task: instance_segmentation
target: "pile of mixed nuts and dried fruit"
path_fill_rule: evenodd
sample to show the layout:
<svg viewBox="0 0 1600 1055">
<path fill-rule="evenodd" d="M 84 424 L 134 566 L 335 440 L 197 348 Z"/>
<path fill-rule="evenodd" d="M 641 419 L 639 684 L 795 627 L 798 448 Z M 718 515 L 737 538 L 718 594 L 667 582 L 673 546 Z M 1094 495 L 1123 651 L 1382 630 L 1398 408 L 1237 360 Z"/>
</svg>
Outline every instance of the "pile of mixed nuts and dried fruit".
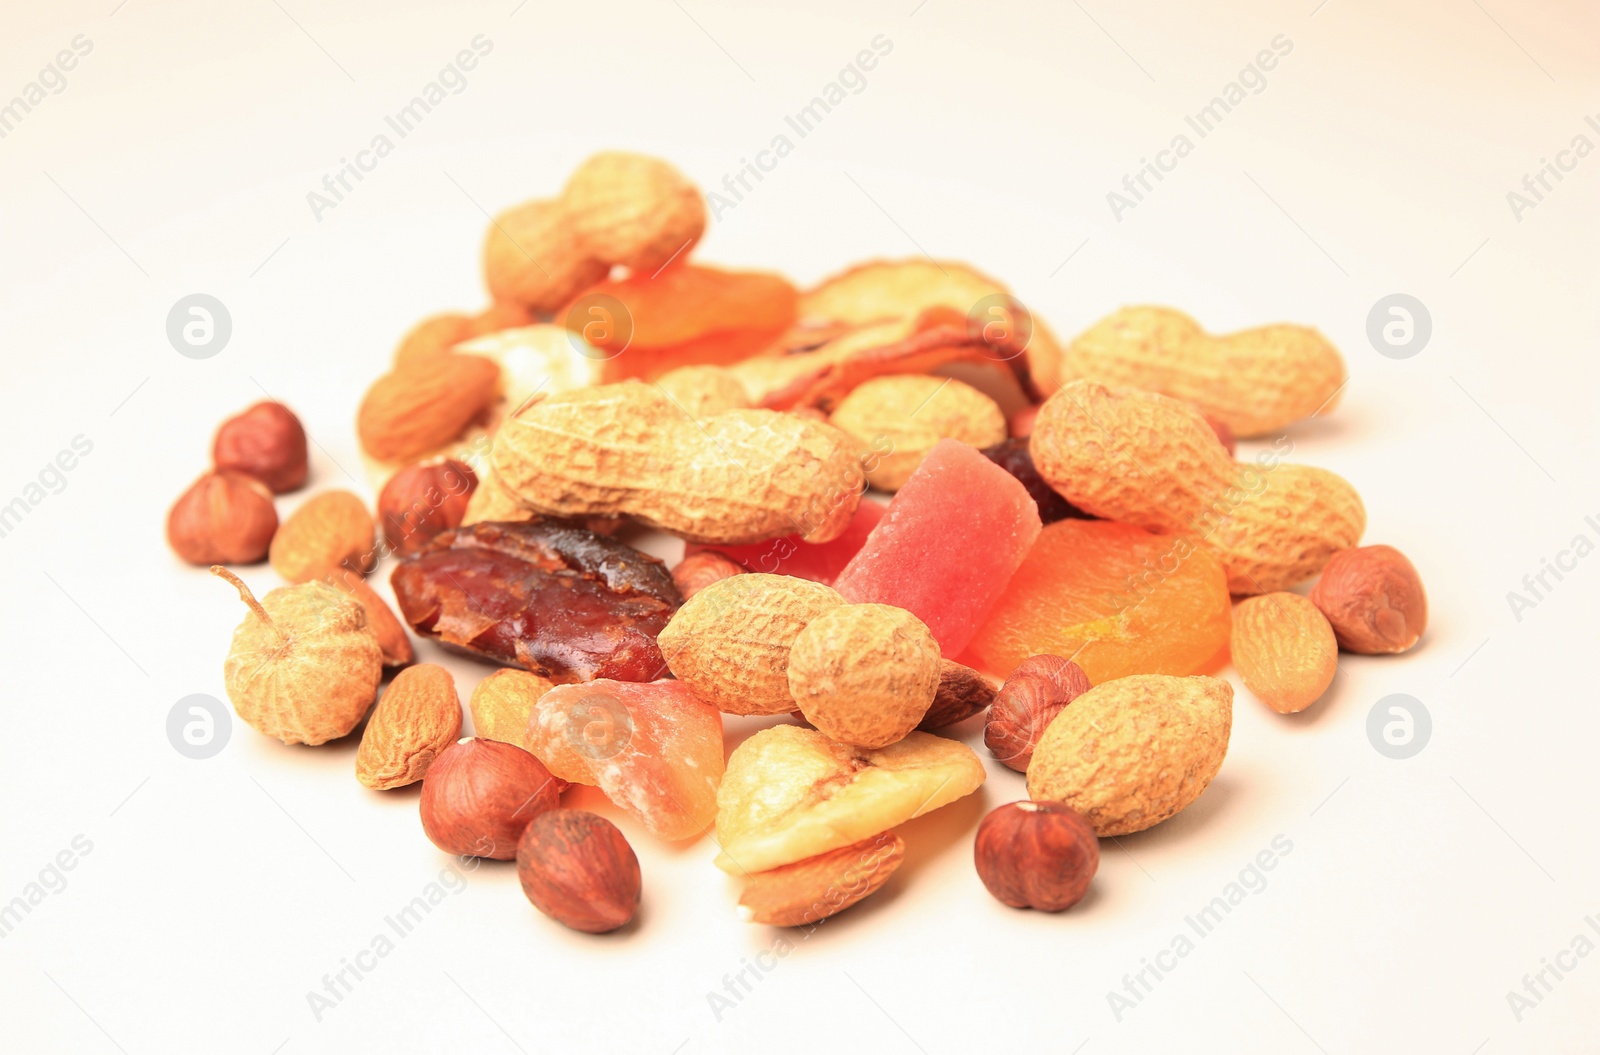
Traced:
<svg viewBox="0 0 1600 1055">
<path fill-rule="evenodd" d="M 1328 689 L 1339 652 L 1402 653 L 1425 631 L 1425 594 L 1413 565 L 1391 546 L 1359 546 L 1366 514 L 1351 484 L 1326 470 L 1280 462 L 1283 442 L 1237 461 L 1233 437 L 1269 437 L 1333 404 L 1347 376 L 1340 354 L 1315 330 L 1282 324 L 1214 337 L 1171 308 L 1123 308 L 1064 347 L 998 283 L 960 264 L 919 260 L 862 264 L 802 293 L 779 275 L 729 271 L 689 262 L 707 220 L 701 193 L 664 161 L 608 152 L 586 160 L 557 197 L 510 208 L 492 221 L 482 259 L 492 305 L 477 315 L 439 314 L 416 325 L 361 401 L 355 424 L 378 495 L 377 518 L 349 491 L 317 493 L 280 525 L 273 498 L 307 482 L 307 437 L 282 404 L 260 403 L 220 427 L 210 470 L 173 505 L 166 532 L 176 554 L 229 580 L 249 607 L 223 667 L 227 693 L 242 720 L 285 743 L 324 744 L 362 727 L 355 777 L 372 790 L 421 783 L 421 829 L 447 853 L 516 860 L 525 895 L 542 911 L 574 929 L 601 933 L 627 924 L 639 904 L 642 875 L 631 845 L 608 819 L 560 805 L 569 783 L 591 784 L 651 836 L 677 842 L 715 831 L 718 867 L 744 880 L 738 909 L 749 920 L 783 926 L 816 923 L 879 890 L 905 853 L 894 827 L 974 792 L 987 775 L 975 750 L 942 732 L 983 716 L 983 742 L 1001 764 L 1026 775 L 1027 799 L 994 809 L 975 833 L 976 871 L 1005 905 L 1060 911 L 1082 898 L 1098 865 L 1097 838 L 1146 830 L 1194 803 L 1224 763 L 1234 690 L 1214 675 L 1230 654 L 1244 685 L 1274 712 L 1300 712 Z M 501 666 L 471 693 L 469 739 L 452 674 L 415 658 L 409 632 Z M 685 540 L 687 553 L 672 571 L 624 541 L 649 527 Z M 257 598 L 225 565 L 265 559 L 286 583 Z M 363 577 L 389 556 L 399 619 Z M 765 717 L 728 755 L 724 715 Z"/>
</svg>

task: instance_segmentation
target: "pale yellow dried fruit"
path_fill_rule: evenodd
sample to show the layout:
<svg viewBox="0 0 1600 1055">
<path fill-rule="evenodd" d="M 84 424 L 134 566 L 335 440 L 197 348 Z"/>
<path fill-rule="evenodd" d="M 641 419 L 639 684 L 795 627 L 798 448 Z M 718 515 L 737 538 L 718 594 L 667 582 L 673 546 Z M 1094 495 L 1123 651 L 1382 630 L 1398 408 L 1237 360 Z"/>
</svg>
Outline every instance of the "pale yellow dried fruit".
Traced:
<svg viewBox="0 0 1600 1055">
<path fill-rule="evenodd" d="M 1065 354 L 1063 375 L 1158 392 L 1190 403 L 1229 426 L 1241 438 L 1265 435 L 1330 408 L 1347 378 L 1341 353 L 1316 330 L 1296 325 L 1272 325 L 1215 336 L 1208 334 L 1190 317 L 1169 307 L 1137 306 L 1118 309 L 1072 341 Z"/>
<path fill-rule="evenodd" d="M 1307 708 L 1324 694 L 1337 671 L 1338 644 L 1330 622 L 1310 599 L 1294 593 L 1276 592 L 1245 599 L 1234 607 L 1231 646 L 1232 659 L 1247 689 L 1278 713 L 1295 713 Z"/>
<path fill-rule="evenodd" d="M 750 572 L 727 578 L 705 587 L 685 602 L 658 636 L 657 642 L 672 673 L 698 696 L 725 713 L 747 715 L 782 714 L 796 709 L 788 675 L 791 647 L 807 625 L 820 616 L 845 604 L 843 597 L 826 585 L 790 576 Z"/>
<path fill-rule="evenodd" d="M 470 697 L 469 708 L 473 722 L 475 735 L 481 738 L 512 744 L 533 753 L 533 740 L 529 733 L 529 720 L 540 698 L 555 686 L 550 680 L 528 671 L 506 668 L 497 671 L 480 681 Z"/>
<path fill-rule="evenodd" d="M 356 776 L 363 785 L 379 791 L 405 786 L 422 780 L 435 757 L 457 740 L 461 730 L 461 708 L 453 677 L 444 667 L 432 664 L 420 664 L 401 671 L 384 692 L 364 730 L 355 760 Z"/>
<path fill-rule="evenodd" d="M 882 748 L 902 739 L 922 721 L 935 697 L 941 677 L 941 652 L 928 626 L 910 612 L 889 605 L 870 603 L 839 606 L 811 621 L 796 638 L 787 664 L 789 690 L 806 719 L 820 731 L 838 741 L 867 748 Z"/>
<path fill-rule="evenodd" d="M 1312 467 L 1281 464 L 1270 453 L 1252 464 L 1233 461 L 1197 409 L 1177 400 L 1137 389 L 1114 389 L 1081 379 L 1068 384 L 1043 404 L 1030 439 L 1030 452 L 1040 476 L 1070 502 L 1095 516 L 1152 529 L 1195 535 L 1220 553 L 1232 593 L 1249 595 L 1285 589 L 1316 575 L 1336 552 L 1356 544 L 1365 526 L 1365 510 L 1355 490 L 1336 474 Z"/>
<path fill-rule="evenodd" d="M 210 571 L 234 585 L 250 611 L 235 631 L 224 669 L 226 691 L 239 717 L 258 731 L 288 743 L 320 744 L 349 734 L 362 719 L 376 698 L 383 667 L 383 653 L 362 605 L 324 582 L 316 581 L 273 589 L 260 602 L 236 575 L 215 565 Z"/>
<path fill-rule="evenodd" d="M 1030 800 L 1060 802 L 1083 814 L 1102 838 L 1145 830 L 1183 810 L 1200 796 L 1220 768 L 1230 739 L 1233 689 L 1229 683 L 1215 678 L 1137 675 L 1106 682 L 1079 696 L 1053 719 L 1035 748 L 1026 773 Z"/>
<path fill-rule="evenodd" d="M 630 516 L 691 541 L 713 544 L 752 543 L 797 533 L 816 543 L 836 538 L 848 525 L 859 499 L 861 475 L 850 438 L 829 425 L 770 410 L 734 410 L 692 421 L 657 386 L 633 380 L 561 393 L 539 402 L 500 426 L 490 461 L 502 484 L 524 505 L 539 513 L 563 517 Z"/>
<path fill-rule="evenodd" d="M 717 837 L 722 849 L 716 866 L 732 874 L 761 872 L 856 843 L 962 798 L 982 785 L 986 774 L 977 756 L 964 744 L 918 731 L 883 749 L 868 750 L 839 743 L 815 730 L 784 724 L 760 731 L 742 743 L 730 756 L 717 799 Z"/>
<path fill-rule="evenodd" d="M 874 378 L 859 385 L 839 403 L 829 421 L 858 439 L 869 453 L 862 462 L 867 481 L 881 490 L 898 491 L 937 441 L 947 437 L 981 449 L 1001 442 L 1007 437 L 1006 419 L 993 399 L 961 380 L 925 375 L 900 374 Z"/>
</svg>

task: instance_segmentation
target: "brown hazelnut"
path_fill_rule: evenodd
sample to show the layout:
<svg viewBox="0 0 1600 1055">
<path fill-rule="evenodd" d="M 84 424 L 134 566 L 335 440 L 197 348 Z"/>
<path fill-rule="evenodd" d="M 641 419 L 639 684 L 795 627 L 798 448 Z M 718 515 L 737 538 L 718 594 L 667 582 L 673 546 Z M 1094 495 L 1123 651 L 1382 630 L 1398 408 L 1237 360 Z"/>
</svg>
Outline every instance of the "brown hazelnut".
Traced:
<svg viewBox="0 0 1600 1055">
<path fill-rule="evenodd" d="M 180 558 L 195 565 L 255 563 L 265 558 L 278 526 L 278 520 L 270 491 L 255 478 L 231 471 L 211 471 L 202 476 L 182 494 L 169 511 L 166 528 L 169 545 Z"/>
<path fill-rule="evenodd" d="M 307 438 L 301 423 L 294 413 L 280 403 L 266 401 L 257 404 L 224 422 L 217 432 L 213 445 L 213 462 L 218 469 L 237 471 L 255 477 L 276 494 L 295 490 L 305 483 L 308 473 Z"/>
<path fill-rule="evenodd" d="M 1341 550 L 1330 559 L 1309 597 L 1332 626 L 1339 645 L 1348 651 L 1364 654 L 1389 654 L 1407 651 L 1421 638 L 1427 624 L 1427 601 L 1423 585 L 1414 566 L 1400 551 L 1385 544 Z"/>
<path fill-rule="evenodd" d="M 520 839 L 516 855 L 518 874 L 525 895 L 540 911 L 568 927 L 588 933 L 602 933 L 622 927 L 634 917 L 641 898 L 641 874 L 636 855 L 621 832 L 611 822 L 591 812 L 569 809 L 556 809 L 541 814 L 528 824 Z"/>
<path fill-rule="evenodd" d="M 378 507 L 380 523 L 389 546 L 401 557 L 419 553 L 438 533 L 461 526 L 470 499 L 478 484 L 478 478 L 469 465 L 450 458 L 441 462 L 411 465 L 401 469 L 388 480 L 379 496 Z"/>
<path fill-rule="evenodd" d="M 670 572 L 685 602 L 716 582 L 744 573 L 746 568 L 718 551 L 703 550 L 687 554 Z"/>
<path fill-rule="evenodd" d="M 557 782 L 539 760 L 520 747 L 469 736 L 449 746 L 434 759 L 424 777 L 420 803 L 421 823 L 429 839 L 440 849 L 452 854 L 508 860 L 516 856 L 518 841 L 530 820 L 558 805 Z"/>
<path fill-rule="evenodd" d="M 926 731 L 933 731 L 968 719 L 990 706 L 996 696 L 996 689 L 989 679 L 970 667 L 946 659 L 941 661 L 940 677 L 933 703 L 917 728 Z"/>
<path fill-rule="evenodd" d="M 1060 912 L 1082 900 L 1099 865 L 1098 841 L 1092 826 L 1080 813 L 1061 803 L 1022 801 L 999 806 L 982 820 L 975 839 L 975 866 L 984 885 L 995 898 L 1008 906 Z"/>
<path fill-rule="evenodd" d="M 1015 668 L 996 695 L 986 723 L 984 737 L 986 745 L 1001 763 L 1019 772 L 1026 772 L 1035 747 L 1052 720 L 1073 700 L 1091 687 L 1087 676 L 1074 661 L 1051 655 L 1037 655 L 1025 660 Z"/>
</svg>

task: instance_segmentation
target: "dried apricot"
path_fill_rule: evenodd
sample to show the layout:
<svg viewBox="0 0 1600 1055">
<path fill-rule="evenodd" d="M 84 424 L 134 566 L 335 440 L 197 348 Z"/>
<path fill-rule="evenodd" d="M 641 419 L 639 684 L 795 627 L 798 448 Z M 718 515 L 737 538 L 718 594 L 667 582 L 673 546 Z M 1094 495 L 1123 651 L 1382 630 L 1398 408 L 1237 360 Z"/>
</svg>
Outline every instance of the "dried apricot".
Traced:
<svg viewBox="0 0 1600 1055">
<path fill-rule="evenodd" d="M 784 277 L 769 273 L 728 271 L 692 264 L 678 264 L 653 275 L 638 272 L 624 279 L 604 281 L 585 290 L 566 313 L 568 326 L 581 332 L 590 345 L 615 357 L 605 363 L 606 378 L 650 377 L 675 367 L 697 363 L 725 364 L 744 359 L 772 343 L 795 319 L 798 292 Z M 589 329 L 589 299 L 603 296 L 613 298 L 626 309 L 627 319 Z"/>
<path fill-rule="evenodd" d="M 1094 685 L 1133 674 L 1189 675 L 1203 668 L 1229 640 L 1231 613 L 1227 579 L 1218 555 L 1184 536 L 1159 535 L 1137 527 L 1105 521 L 1063 520 L 1045 527 L 988 618 L 968 645 L 973 666 L 1004 676 L 1029 656 L 1046 653 L 1075 659 Z"/>
</svg>

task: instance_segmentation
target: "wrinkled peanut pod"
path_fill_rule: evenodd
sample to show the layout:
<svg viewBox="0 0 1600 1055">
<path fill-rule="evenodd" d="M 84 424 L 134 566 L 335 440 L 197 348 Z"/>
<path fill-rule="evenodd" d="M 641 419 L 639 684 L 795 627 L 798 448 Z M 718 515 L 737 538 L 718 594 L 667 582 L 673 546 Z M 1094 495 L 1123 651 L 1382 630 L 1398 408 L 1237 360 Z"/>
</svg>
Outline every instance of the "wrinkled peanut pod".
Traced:
<svg viewBox="0 0 1600 1055">
<path fill-rule="evenodd" d="M 735 410 L 694 421 L 655 386 L 632 380 L 561 393 L 531 406 L 500 427 L 491 460 L 494 475 L 520 503 L 541 514 L 570 517 L 629 515 L 692 542 L 741 545 L 798 533 L 813 543 L 833 540 L 845 530 L 859 501 L 862 478 L 850 437 L 830 426 L 770 410 Z"/>
</svg>

